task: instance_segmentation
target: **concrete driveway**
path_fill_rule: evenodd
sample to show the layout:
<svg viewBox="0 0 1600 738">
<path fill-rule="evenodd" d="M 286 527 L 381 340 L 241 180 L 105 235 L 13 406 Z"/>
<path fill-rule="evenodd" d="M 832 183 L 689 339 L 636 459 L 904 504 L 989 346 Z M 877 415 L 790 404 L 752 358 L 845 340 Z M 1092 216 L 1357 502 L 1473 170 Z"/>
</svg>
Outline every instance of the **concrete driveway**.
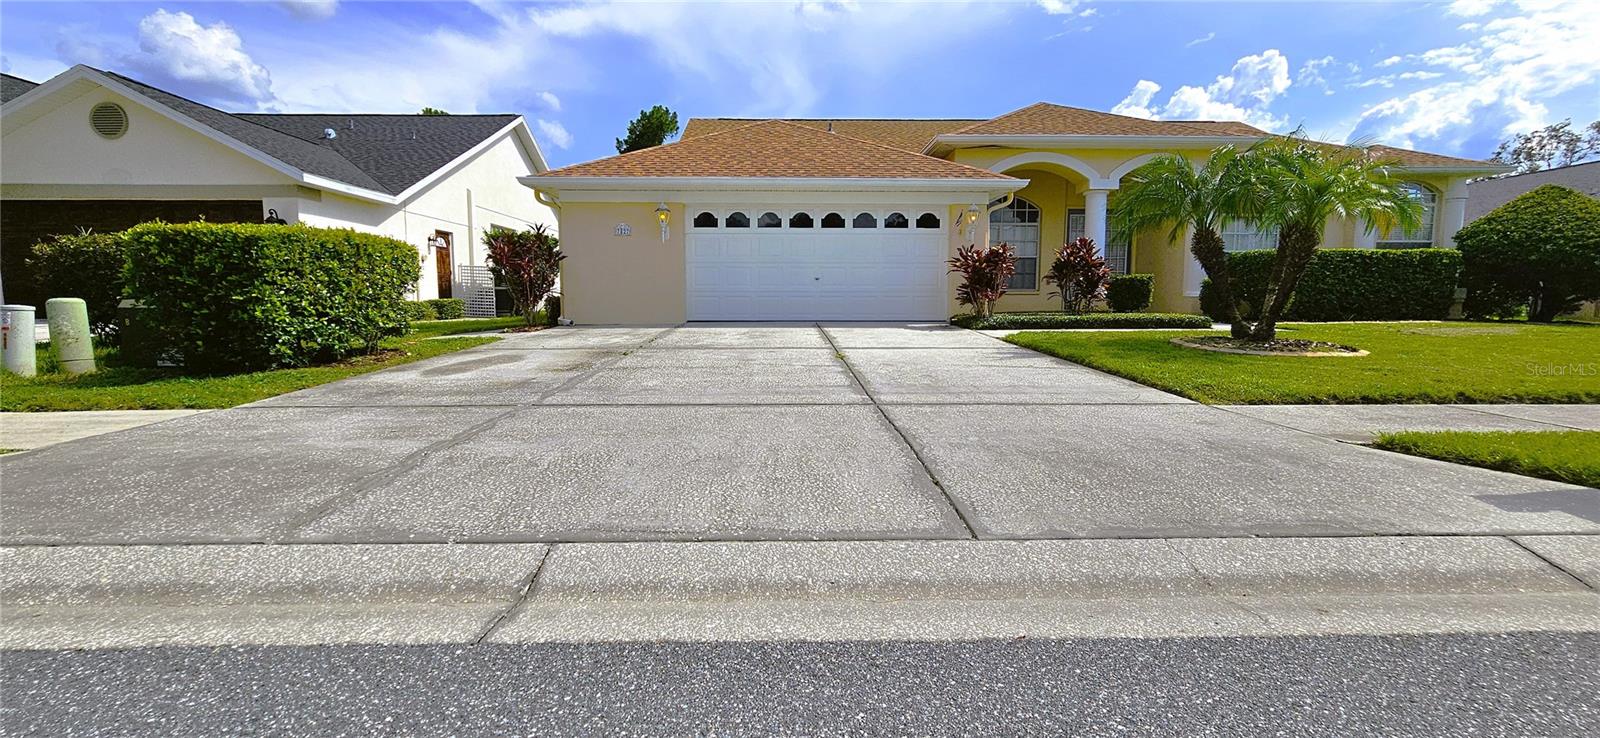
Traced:
<svg viewBox="0 0 1600 738">
<path fill-rule="evenodd" d="M 697 325 L 666 328 L 564 328 L 510 337 L 497 343 L 268 400 L 0 458 L 4 513 L 0 543 L 340 542 L 905 539 L 1600 533 L 1600 491 L 1389 454 L 1340 442 L 1226 409 L 1210 407 L 946 325 Z"/>
</svg>

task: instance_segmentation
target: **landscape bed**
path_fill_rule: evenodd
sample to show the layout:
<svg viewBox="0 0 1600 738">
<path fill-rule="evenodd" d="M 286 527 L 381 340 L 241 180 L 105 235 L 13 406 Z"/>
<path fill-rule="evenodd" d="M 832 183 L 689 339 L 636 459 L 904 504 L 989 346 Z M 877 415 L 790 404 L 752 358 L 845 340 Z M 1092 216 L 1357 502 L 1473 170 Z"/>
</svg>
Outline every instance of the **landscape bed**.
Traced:
<svg viewBox="0 0 1600 738">
<path fill-rule="evenodd" d="M 1204 329 L 1211 328 L 1213 324 L 1209 318 L 1200 315 L 1161 313 L 1092 313 L 1074 314 L 1062 312 L 1004 312 L 984 318 L 969 314 L 951 317 L 951 324 L 975 330 L 1078 329 Z"/>
<path fill-rule="evenodd" d="M 1542 324 L 1483 322 L 1391 322 L 1346 324 L 1288 324 L 1279 337 L 1330 342 L 1366 350 L 1368 357 L 1332 359 L 1313 357 L 1239 355 L 1204 351 L 1170 344 L 1171 338 L 1198 335 L 1193 332 L 1023 332 L 1006 337 L 1007 341 L 1210 404 L 1501 403 L 1600 403 L 1600 373 L 1597 369 L 1595 347 L 1600 344 L 1600 326 L 1576 324 Z"/>
<path fill-rule="evenodd" d="M 40 351 L 40 375 L 26 378 L 0 372 L 0 410 L 11 412 L 160 409 L 205 409 L 226 408 L 496 341 L 491 336 L 461 336 L 457 334 L 497 330 L 523 325 L 523 317 L 508 317 L 415 323 L 408 334 L 382 341 L 379 354 L 360 356 L 327 365 L 230 374 L 191 376 L 173 370 L 118 365 L 115 350 L 96 351 L 102 369 L 92 374 L 74 375 L 47 373 L 46 352 Z"/>
<path fill-rule="evenodd" d="M 1591 487 L 1600 487 L 1600 431 L 1520 431 L 1498 432 L 1438 431 L 1434 432 L 1406 432 L 1382 434 L 1372 443 L 1375 447 L 1396 452 Z"/>
</svg>

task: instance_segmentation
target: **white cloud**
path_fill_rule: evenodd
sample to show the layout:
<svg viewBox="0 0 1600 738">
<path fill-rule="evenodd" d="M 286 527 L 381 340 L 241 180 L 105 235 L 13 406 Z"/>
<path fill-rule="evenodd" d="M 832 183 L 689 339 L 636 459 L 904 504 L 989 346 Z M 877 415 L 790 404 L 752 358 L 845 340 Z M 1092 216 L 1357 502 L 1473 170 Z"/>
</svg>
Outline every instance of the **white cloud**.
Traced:
<svg viewBox="0 0 1600 738">
<path fill-rule="evenodd" d="M 540 91 L 538 96 L 545 106 L 555 112 L 560 112 L 562 108 L 561 100 L 553 93 L 549 91 Z"/>
<path fill-rule="evenodd" d="M 1204 36 L 1195 38 L 1185 44 L 1186 48 L 1197 46 L 1214 40 L 1216 36 L 1216 32 L 1209 32 Z"/>
<path fill-rule="evenodd" d="M 558 148 L 563 149 L 569 148 L 573 142 L 573 137 L 560 122 L 538 119 L 536 125 L 548 143 Z"/>
<path fill-rule="evenodd" d="M 259 105 L 273 100 L 272 81 L 267 69 L 253 60 L 244 50 L 240 36 L 223 21 L 204 27 L 186 12 L 170 12 L 160 8 L 138 23 L 139 51 L 122 59 L 126 64 L 147 76 L 152 83 L 176 82 L 180 87 L 237 104 Z"/>
<path fill-rule="evenodd" d="M 1268 49 L 1260 54 L 1248 55 L 1237 60 L 1228 74 L 1217 76 L 1213 82 L 1205 87 L 1182 85 L 1161 105 L 1153 105 L 1154 95 L 1162 89 L 1157 83 L 1142 79 L 1124 100 L 1112 109 L 1114 113 L 1160 119 L 1238 120 L 1267 129 L 1283 129 L 1288 119 L 1268 112 L 1269 105 L 1291 86 L 1288 60 L 1277 49 Z"/>
<path fill-rule="evenodd" d="M 1498 0 L 1455 0 L 1447 7 L 1447 12 L 1452 15 L 1467 17 L 1473 17 L 1483 15 L 1489 12 L 1498 4 Z"/>
<path fill-rule="evenodd" d="M 1551 121 L 1545 102 L 1565 93 L 1600 85 L 1600 17 L 1589 0 L 1517 0 L 1512 8 L 1494 4 L 1456 2 L 1449 12 L 1481 18 L 1479 36 L 1466 43 L 1405 55 L 1404 61 L 1428 68 L 1412 70 L 1396 78 L 1439 82 L 1374 104 L 1363 110 L 1354 135 L 1377 138 L 1391 144 L 1457 150 L 1470 138 L 1503 135 L 1537 128 Z M 1492 11 L 1505 11 L 1496 17 L 1484 17 Z"/>
<path fill-rule="evenodd" d="M 339 0 L 278 0 L 277 5 L 296 17 L 315 20 L 323 20 L 331 17 L 336 14 L 339 4 Z"/>
<path fill-rule="evenodd" d="M 1048 14 L 1053 15 L 1074 15 L 1077 11 L 1077 7 L 1081 4 L 1076 0 L 1037 0 L 1037 5 Z"/>
<path fill-rule="evenodd" d="M 1392 55 L 1378 62 L 1374 66 L 1382 68 L 1396 65 L 1404 61 L 1404 57 L 1397 55 Z"/>
<path fill-rule="evenodd" d="M 1324 76 L 1324 70 L 1336 62 L 1336 58 L 1330 55 L 1315 59 L 1309 60 L 1302 65 L 1296 76 L 1295 84 L 1305 88 L 1321 89 L 1325 95 L 1331 95 L 1335 93 Z"/>
</svg>

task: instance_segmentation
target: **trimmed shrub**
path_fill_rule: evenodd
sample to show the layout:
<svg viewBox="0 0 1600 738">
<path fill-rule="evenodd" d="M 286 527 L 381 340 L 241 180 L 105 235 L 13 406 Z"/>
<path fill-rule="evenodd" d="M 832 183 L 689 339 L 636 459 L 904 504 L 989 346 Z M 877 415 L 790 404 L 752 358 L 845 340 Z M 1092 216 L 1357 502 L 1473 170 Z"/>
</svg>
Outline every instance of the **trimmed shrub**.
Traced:
<svg viewBox="0 0 1600 738">
<path fill-rule="evenodd" d="M 113 338 L 118 331 L 118 306 L 123 297 L 125 254 L 123 239 L 120 233 L 83 233 L 75 235 L 58 235 L 34 246 L 27 265 L 35 280 L 38 292 L 43 298 L 72 297 L 85 299 L 91 328 L 98 337 Z"/>
<path fill-rule="evenodd" d="M 1284 315 L 1286 319 L 1312 322 L 1402 320 L 1438 320 L 1446 318 L 1453 302 L 1463 255 L 1451 249 L 1319 249 L 1309 262 Z M 1229 266 L 1242 317 L 1252 321 L 1259 317 L 1274 253 L 1272 249 L 1229 254 Z M 1202 283 L 1200 299 L 1202 310 L 1214 318 L 1222 314 L 1207 281 Z"/>
<path fill-rule="evenodd" d="M 1122 274 L 1112 276 L 1106 291 L 1107 305 L 1113 313 L 1130 313 L 1143 311 L 1151 305 L 1153 294 L 1155 274 Z"/>
<path fill-rule="evenodd" d="M 432 321 L 438 319 L 438 315 L 435 306 L 428 301 L 407 300 L 403 306 L 408 322 Z"/>
<path fill-rule="evenodd" d="M 1464 310 L 1471 317 L 1507 317 L 1526 307 L 1529 321 L 1548 322 L 1577 308 L 1583 301 L 1600 299 L 1600 202 L 1575 190 L 1547 184 L 1531 190 L 1461 229 L 1454 237 L 1464 260 L 1463 282 L 1468 291 Z"/>
<path fill-rule="evenodd" d="M 459 319 L 466 317 L 466 303 L 464 299 L 456 298 L 441 298 L 424 301 L 432 307 L 436 319 L 443 320 Z"/>
<path fill-rule="evenodd" d="M 1153 313 L 1095 313 L 1073 314 L 1058 312 L 1004 312 L 985 317 L 968 314 L 951 317 L 951 323 L 956 326 L 977 330 L 1067 328 L 1091 329 L 1140 328 L 1210 328 L 1213 322 L 1205 316 L 1185 314 Z"/>
<path fill-rule="evenodd" d="M 561 295 L 552 293 L 546 297 L 542 311 L 544 319 L 543 324 L 547 326 L 556 326 L 561 315 L 562 303 Z"/>
<path fill-rule="evenodd" d="M 126 231 L 128 255 L 127 291 L 146 308 L 140 314 L 162 352 L 180 357 L 186 368 L 201 372 L 249 370 L 308 365 L 376 349 L 379 339 L 402 332 L 407 324 L 406 294 L 415 287 L 421 273 L 417 249 L 398 240 L 351 230 L 258 224 L 142 223 Z"/>
</svg>

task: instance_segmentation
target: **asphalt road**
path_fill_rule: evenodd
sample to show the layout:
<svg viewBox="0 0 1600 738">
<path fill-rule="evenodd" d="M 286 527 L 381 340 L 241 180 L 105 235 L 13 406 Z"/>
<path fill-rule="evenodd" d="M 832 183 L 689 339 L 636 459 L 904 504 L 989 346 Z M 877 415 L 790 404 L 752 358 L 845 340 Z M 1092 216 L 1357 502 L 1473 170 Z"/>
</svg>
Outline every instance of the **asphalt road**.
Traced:
<svg viewBox="0 0 1600 738">
<path fill-rule="evenodd" d="M 1024 641 L 933 643 L 729 643 L 496 645 L 431 647 L 177 648 L 112 651 L 12 652 L 3 655 L 3 735 L 241 735 L 910 734 L 1365 735 L 1600 735 L 1600 635 L 1528 634 L 1492 636 L 1426 636 Z"/>
</svg>

